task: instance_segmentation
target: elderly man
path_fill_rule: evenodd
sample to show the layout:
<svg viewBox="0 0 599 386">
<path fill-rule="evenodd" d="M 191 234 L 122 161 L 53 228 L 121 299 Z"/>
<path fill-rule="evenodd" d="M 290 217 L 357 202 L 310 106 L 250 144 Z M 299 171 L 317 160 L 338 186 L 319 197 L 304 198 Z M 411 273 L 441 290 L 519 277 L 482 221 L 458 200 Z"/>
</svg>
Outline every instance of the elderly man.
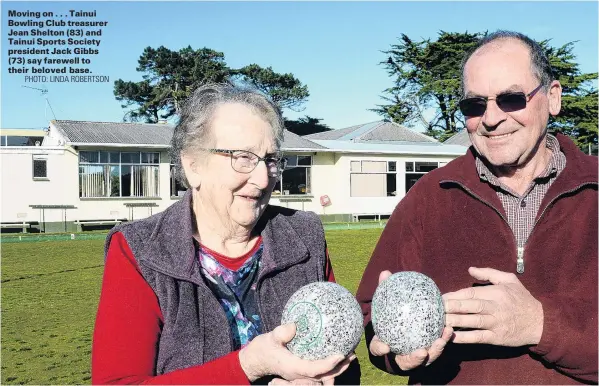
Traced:
<svg viewBox="0 0 599 386">
<path fill-rule="evenodd" d="M 499 31 L 484 38 L 463 62 L 463 96 L 460 105 L 472 145 L 467 154 L 424 176 L 398 205 L 380 239 L 362 279 L 357 295 L 365 316 L 367 341 L 373 364 L 386 371 L 410 376 L 410 383 L 545 384 L 597 383 L 598 290 L 597 286 L 598 194 L 597 158 L 585 155 L 565 136 L 547 134 L 548 117 L 559 113 L 561 102 L 561 84 L 553 78 L 550 65 L 540 46 L 523 34 Z M 389 347 L 375 336 L 370 321 L 370 303 L 378 283 L 390 275 L 390 271 L 419 271 L 431 277 L 445 295 L 446 325 L 443 336 L 430 346 L 404 356 L 389 354 Z"/>
</svg>

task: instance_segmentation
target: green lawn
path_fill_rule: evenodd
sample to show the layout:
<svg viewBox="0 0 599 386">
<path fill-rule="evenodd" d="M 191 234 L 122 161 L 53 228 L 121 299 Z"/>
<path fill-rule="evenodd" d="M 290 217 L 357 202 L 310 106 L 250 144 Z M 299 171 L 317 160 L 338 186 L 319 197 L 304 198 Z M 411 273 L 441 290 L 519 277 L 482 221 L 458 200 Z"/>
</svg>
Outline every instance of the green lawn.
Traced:
<svg viewBox="0 0 599 386">
<path fill-rule="evenodd" d="M 2 288 L 1 319 L 2 325 L 1 344 L 2 363 L 1 384 L 90 384 L 90 357 L 93 326 L 101 284 L 103 261 L 103 240 L 63 241 L 8 243 L 2 244 Z M 354 293 L 366 264 L 382 230 L 378 229 L 327 231 L 327 237 L 331 257 L 337 281 Z M 388 375 L 372 367 L 368 360 L 365 345 L 363 341 L 356 351 L 362 366 L 362 384 L 404 384 L 406 379 Z"/>
</svg>

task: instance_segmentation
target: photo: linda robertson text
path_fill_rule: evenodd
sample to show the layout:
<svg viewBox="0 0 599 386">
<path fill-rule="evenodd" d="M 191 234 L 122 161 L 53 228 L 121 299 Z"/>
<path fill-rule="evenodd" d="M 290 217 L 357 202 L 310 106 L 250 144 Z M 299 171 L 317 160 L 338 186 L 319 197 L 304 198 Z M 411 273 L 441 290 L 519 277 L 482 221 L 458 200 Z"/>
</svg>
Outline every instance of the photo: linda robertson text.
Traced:
<svg viewBox="0 0 599 386">
<path fill-rule="evenodd" d="M 58 76 L 54 75 L 50 76 L 45 76 L 40 75 L 36 76 L 25 76 L 25 82 L 29 82 L 33 83 L 38 82 L 63 83 L 67 82 L 80 83 L 106 83 L 110 82 L 110 77 L 102 75 L 84 75 Z"/>
</svg>

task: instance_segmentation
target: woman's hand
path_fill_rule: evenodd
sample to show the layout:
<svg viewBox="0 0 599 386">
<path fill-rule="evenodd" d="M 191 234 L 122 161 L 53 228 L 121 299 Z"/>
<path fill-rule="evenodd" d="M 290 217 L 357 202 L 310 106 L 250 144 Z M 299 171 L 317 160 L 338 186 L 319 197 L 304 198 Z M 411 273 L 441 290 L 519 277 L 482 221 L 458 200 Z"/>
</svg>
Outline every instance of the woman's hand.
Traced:
<svg viewBox="0 0 599 386">
<path fill-rule="evenodd" d="M 266 375 L 276 375 L 288 381 L 301 380 L 300 382 L 311 382 L 328 383 L 346 370 L 350 363 L 355 358 L 353 354 L 346 358 L 341 355 L 334 355 L 321 360 L 304 360 L 294 355 L 286 348 L 286 344 L 292 340 L 296 331 L 295 324 L 291 323 L 278 327 L 269 333 L 259 335 L 240 351 L 239 356 L 241 366 L 249 380 L 252 382 Z"/>
</svg>

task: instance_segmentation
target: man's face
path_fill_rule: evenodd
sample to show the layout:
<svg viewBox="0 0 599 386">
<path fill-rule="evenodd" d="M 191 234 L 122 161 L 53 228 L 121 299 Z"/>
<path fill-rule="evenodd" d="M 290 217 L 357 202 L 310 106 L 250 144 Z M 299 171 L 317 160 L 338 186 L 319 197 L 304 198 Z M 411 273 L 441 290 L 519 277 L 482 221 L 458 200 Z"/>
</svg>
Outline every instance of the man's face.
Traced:
<svg viewBox="0 0 599 386">
<path fill-rule="evenodd" d="M 533 74 L 529 49 L 522 43 L 516 40 L 499 40 L 482 47 L 467 62 L 464 71 L 465 98 L 472 97 L 488 97 L 487 107 L 483 116 L 473 117 L 466 117 L 466 126 L 473 146 L 490 164 L 499 167 L 513 167 L 523 165 L 535 156 L 537 146 L 545 134 L 549 115 L 558 113 L 561 101 L 561 88 L 558 81 L 553 82 L 549 89 L 542 88 L 533 96 L 529 98 L 525 108 L 517 111 L 505 112 L 496 104 L 495 97 L 505 92 L 521 92 L 528 94 L 540 85 L 539 79 Z"/>
</svg>

